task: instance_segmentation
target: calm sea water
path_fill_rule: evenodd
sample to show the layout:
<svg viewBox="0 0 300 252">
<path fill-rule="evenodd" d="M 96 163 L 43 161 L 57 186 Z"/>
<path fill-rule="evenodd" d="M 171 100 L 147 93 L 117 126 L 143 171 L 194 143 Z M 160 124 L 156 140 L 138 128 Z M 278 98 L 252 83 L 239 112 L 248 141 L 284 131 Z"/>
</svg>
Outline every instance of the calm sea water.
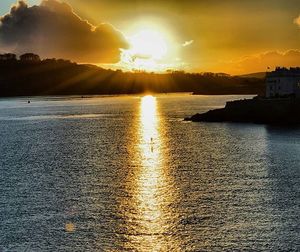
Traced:
<svg viewBox="0 0 300 252">
<path fill-rule="evenodd" d="M 31 103 L 27 104 L 27 99 L 0 99 L 0 251 L 233 251 L 300 251 L 300 128 L 284 128 L 261 125 L 224 123 L 199 123 L 183 122 L 183 118 L 202 111 L 223 106 L 227 100 L 242 98 L 237 96 L 214 96 L 163 95 L 155 97 L 93 97 L 87 98 L 65 97 L 31 98 Z"/>
</svg>

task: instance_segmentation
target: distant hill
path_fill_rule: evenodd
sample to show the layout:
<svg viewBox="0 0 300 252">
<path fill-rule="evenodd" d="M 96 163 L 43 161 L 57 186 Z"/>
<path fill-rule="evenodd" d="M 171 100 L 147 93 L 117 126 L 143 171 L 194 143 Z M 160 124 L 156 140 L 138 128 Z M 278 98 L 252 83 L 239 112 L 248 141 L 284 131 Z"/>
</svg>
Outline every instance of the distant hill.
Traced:
<svg viewBox="0 0 300 252">
<path fill-rule="evenodd" d="M 239 77 L 248 78 L 259 78 L 264 79 L 266 76 L 266 72 L 259 72 L 255 73 L 251 73 L 242 75 L 239 75 Z"/>
<path fill-rule="evenodd" d="M 264 81 L 258 78 L 248 77 L 231 76 L 223 74 L 207 73 L 186 73 L 182 71 L 170 71 L 164 74 L 140 72 L 124 72 L 120 70 L 108 70 L 92 65 L 81 65 L 69 61 L 52 59 L 30 61 L 30 59 L 23 61 L 14 59 L 10 60 L 0 60 L 0 96 L 24 96 L 47 95 L 78 95 L 101 94 L 131 94 L 147 92 L 161 93 L 176 92 L 192 92 L 196 94 L 211 95 L 240 94 L 264 94 Z"/>
</svg>

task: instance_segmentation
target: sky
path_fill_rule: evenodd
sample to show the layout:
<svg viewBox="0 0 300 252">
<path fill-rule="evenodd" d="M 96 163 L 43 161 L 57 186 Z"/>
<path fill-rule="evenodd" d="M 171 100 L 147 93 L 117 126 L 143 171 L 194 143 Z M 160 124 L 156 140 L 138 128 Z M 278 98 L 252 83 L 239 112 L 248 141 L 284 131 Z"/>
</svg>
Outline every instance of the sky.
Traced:
<svg viewBox="0 0 300 252">
<path fill-rule="evenodd" d="M 20 52 L 37 48 L 37 52 L 49 58 L 52 54 L 56 57 L 60 54 L 73 60 L 119 68 L 136 69 L 156 71 L 170 69 L 177 69 L 192 72 L 224 72 L 232 74 L 239 74 L 266 71 L 267 67 L 286 66 L 295 66 L 300 65 L 300 0 L 294 0 L 225 0 L 188 0 L 184 1 L 170 0 L 161 1 L 157 0 L 64 0 L 71 7 L 74 14 L 72 18 L 66 8 L 64 14 L 71 18 L 67 25 L 66 18 L 60 18 L 61 8 L 50 4 L 43 4 L 47 10 L 56 11 L 55 15 L 45 14 L 45 9 L 41 10 L 45 20 L 36 14 L 37 10 L 28 12 L 29 19 L 36 28 L 35 32 L 23 23 L 21 28 L 16 27 L 19 23 L 13 23 L 12 18 L 6 20 L 6 29 L 0 30 L 0 47 Z M 16 2 L 12 0 L 1 0 L 0 7 L 0 14 L 4 15 L 10 11 L 10 6 Z M 38 0 L 27 1 L 29 9 L 32 4 L 41 4 Z M 91 27 L 82 28 L 86 19 Z M 51 38 L 44 38 L 50 29 Z M 62 31 L 54 33 L 53 26 Z M 95 31 L 89 34 L 88 29 L 92 30 L 96 27 Z M 66 23 L 60 27 L 58 21 Z M 33 44 L 32 37 L 38 37 Z M 65 33 L 63 29 L 74 31 Z M 80 18 L 74 21 L 74 16 Z M 48 0 L 49 3 L 56 0 Z M 47 44 L 47 48 L 42 47 Z"/>
<path fill-rule="evenodd" d="M 10 0 L 1 0 L 0 3 L 0 15 L 3 15 L 7 13 L 8 12 L 9 12 L 11 5 L 15 4 L 18 1 Z M 38 0 L 27 0 L 27 2 L 31 5 L 38 4 L 42 1 Z"/>
</svg>

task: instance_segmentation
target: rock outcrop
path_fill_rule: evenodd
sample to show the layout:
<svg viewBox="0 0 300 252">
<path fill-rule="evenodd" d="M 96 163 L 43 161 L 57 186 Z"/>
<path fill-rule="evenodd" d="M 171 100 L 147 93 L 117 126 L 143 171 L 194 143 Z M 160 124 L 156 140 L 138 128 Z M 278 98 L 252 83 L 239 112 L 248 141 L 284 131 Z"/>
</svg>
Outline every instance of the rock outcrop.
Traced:
<svg viewBox="0 0 300 252">
<path fill-rule="evenodd" d="M 184 119 L 186 120 L 196 122 L 240 122 L 247 123 L 270 124 L 300 124 L 300 99 L 293 98 L 284 98 L 270 99 L 258 98 L 243 100 L 227 102 L 225 108 L 213 110 L 207 112 L 202 114 L 197 114 L 189 118 Z"/>
</svg>

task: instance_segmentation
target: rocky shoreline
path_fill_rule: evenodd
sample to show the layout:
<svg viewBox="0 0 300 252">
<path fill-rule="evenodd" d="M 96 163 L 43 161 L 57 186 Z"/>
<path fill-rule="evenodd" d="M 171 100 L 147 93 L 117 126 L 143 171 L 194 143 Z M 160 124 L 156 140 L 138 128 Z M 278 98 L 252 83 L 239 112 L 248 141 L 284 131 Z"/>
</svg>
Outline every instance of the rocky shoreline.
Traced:
<svg viewBox="0 0 300 252">
<path fill-rule="evenodd" d="M 205 113 L 193 115 L 193 116 L 189 118 L 185 118 L 186 121 L 201 122 L 233 122 L 246 123 L 269 124 L 287 125 L 294 124 L 292 125 L 299 124 L 300 126 L 300 118 L 299 114 L 300 108 L 300 99 L 292 98 L 277 98 L 271 99 L 261 98 L 255 97 L 257 98 L 243 100 L 233 101 L 227 102 L 225 108 L 211 110 Z"/>
</svg>

